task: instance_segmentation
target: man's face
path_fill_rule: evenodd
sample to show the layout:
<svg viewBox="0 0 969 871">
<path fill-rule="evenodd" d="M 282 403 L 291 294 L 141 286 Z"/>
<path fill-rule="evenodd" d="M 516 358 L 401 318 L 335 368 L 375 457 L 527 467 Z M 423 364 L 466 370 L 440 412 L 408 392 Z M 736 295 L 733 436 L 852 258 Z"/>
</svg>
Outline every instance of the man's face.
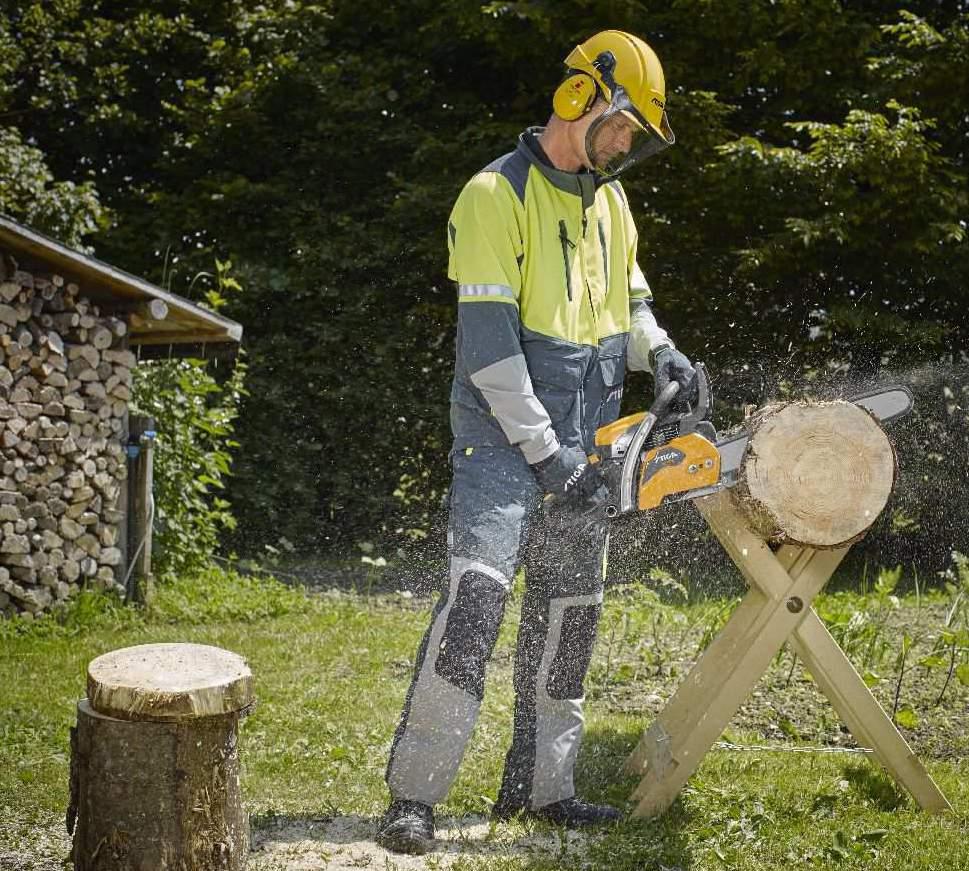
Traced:
<svg viewBox="0 0 969 871">
<path fill-rule="evenodd" d="M 634 136 L 639 128 L 625 115 L 617 111 L 602 119 L 591 130 L 586 141 L 589 162 L 594 169 L 604 174 L 611 174 L 611 168 L 621 163 L 630 153 Z"/>
<path fill-rule="evenodd" d="M 586 136 L 590 126 L 608 109 L 608 103 L 600 98 L 586 114 L 579 119 L 567 125 L 568 139 L 574 155 L 584 168 L 588 170 L 594 169 L 590 162 L 590 158 L 586 149 Z"/>
<path fill-rule="evenodd" d="M 601 118 L 610 105 L 604 100 L 600 99 L 585 116 L 569 125 L 569 139 L 575 154 L 585 168 L 605 173 L 608 167 L 620 163 L 629 152 L 638 128 L 628 117 L 619 112 L 611 113 L 605 118 Z"/>
</svg>

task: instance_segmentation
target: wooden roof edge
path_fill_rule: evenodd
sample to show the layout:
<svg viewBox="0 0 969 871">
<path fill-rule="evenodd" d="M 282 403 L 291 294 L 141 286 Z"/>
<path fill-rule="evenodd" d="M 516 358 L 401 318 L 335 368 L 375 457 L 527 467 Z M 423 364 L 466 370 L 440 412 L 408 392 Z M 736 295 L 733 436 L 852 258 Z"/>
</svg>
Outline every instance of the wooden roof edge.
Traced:
<svg viewBox="0 0 969 871">
<path fill-rule="evenodd" d="M 50 262 L 53 267 L 73 274 L 82 279 L 87 278 L 116 293 L 122 288 L 135 295 L 162 300 L 185 319 L 201 323 L 225 336 L 225 341 L 241 342 L 243 328 L 240 323 L 205 309 L 180 296 L 89 255 L 83 254 L 70 248 L 38 231 L 21 224 L 0 212 L 0 246 L 6 246 L 27 255 Z"/>
<path fill-rule="evenodd" d="M 238 344 L 239 338 L 228 336 L 224 333 L 208 332 L 196 330 L 165 330 L 159 329 L 158 331 L 141 333 L 129 332 L 129 340 L 131 344 L 143 345 L 168 344 L 183 342 L 190 344 L 206 343 L 231 343 Z"/>
<path fill-rule="evenodd" d="M 223 341 L 219 342 L 204 341 L 198 342 L 188 342 L 180 341 L 176 343 L 142 344 L 131 347 L 139 361 L 143 361 L 188 358 L 208 360 L 233 360 L 238 356 L 240 345 L 234 342 Z"/>
</svg>

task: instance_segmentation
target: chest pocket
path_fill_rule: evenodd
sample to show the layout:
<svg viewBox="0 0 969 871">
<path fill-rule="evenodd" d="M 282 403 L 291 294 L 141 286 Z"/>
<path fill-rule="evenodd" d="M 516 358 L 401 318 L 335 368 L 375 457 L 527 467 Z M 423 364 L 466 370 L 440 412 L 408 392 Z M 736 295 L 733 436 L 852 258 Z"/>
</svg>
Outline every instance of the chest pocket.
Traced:
<svg viewBox="0 0 969 871">
<path fill-rule="evenodd" d="M 608 291 L 608 262 L 606 232 L 602 219 L 596 218 L 593 210 L 589 210 L 584 228 L 574 227 L 571 234 L 565 220 L 558 220 L 558 238 L 564 269 L 564 284 L 569 305 L 577 305 L 580 309 L 590 306 L 593 319 L 597 319 L 603 308 Z"/>
</svg>

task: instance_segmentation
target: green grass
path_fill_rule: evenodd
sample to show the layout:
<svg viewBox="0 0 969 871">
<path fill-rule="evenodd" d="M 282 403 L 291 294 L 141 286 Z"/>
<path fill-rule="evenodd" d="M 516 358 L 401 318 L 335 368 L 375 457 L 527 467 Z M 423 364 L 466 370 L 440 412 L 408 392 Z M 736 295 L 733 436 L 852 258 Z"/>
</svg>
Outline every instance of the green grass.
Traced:
<svg viewBox="0 0 969 871">
<path fill-rule="evenodd" d="M 67 845 L 62 822 L 67 800 L 68 731 L 84 689 L 86 663 L 110 649 L 156 641 L 193 641 L 219 645 L 246 656 L 256 679 L 257 708 L 243 724 L 241 749 L 247 802 L 257 828 L 284 821 L 350 815 L 374 817 L 385 807 L 384 765 L 417 646 L 432 604 L 392 594 L 370 597 L 349 593 L 304 594 L 272 583 L 213 572 L 158 591 L 148 613 L 107 605 L 103 599 L 85 597 L 57 620 L 0 624 L 0 868 L 4 854 L 33 856 L 39 867 L 52 867 Z M 710 753 L 670 813 L 656 821 L 629 821 L 587 844 L 583 861 L 592 868 L 760 869 L 810 867 L 905 869 L 969 869 L 969 781 L 965 759 L 965 695 L 952 692 L 950 702 L 962 712 L 957 754 L 927 759 L 927 766 L 956 808 L 956 814 L 937 818 L 920 813 L 873 764 L 860 756 L 722 751 Z M 649 692 L 668 697 L 685 671 L 701 637 L 722 620 L 722 602 L 674 608 L 639 588 L 607 591 L 607 607 L 589 681 L 588 728 L 577 775 L 581 794 L 627 807 L 634 781 L 620 773 L 622 763 L 660 703 L 642 701 Z M 486 814 L 496 793 L 512 720 L 511 671 L 517 608 L 510 607 L 491 669 L 483 713 L 460 775 L 441 812 L 446 815 Z M 457 868 L 538 869 L 562 867 L 554 856 L 509 855 L 459 858 Z M 759 724 L 771 715 L 755 707 L 732 725 L 731 740 L 766 741 Z M 825 734 L 817 707 L 784 712 L 799 735 Z M 788 662 L 781 660 L 762 690 L 783 703 Z M 810 693 L 810 682 L 798 671 L 792 683 Z M 903 599 L 902 612 L 916 605 Z"/>
</svg>

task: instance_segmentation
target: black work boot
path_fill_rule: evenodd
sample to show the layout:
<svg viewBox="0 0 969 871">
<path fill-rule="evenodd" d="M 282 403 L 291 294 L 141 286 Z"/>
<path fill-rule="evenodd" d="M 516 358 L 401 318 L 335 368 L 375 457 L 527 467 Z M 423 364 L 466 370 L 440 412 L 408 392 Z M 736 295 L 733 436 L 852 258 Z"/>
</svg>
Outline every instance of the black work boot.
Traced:
<svg viewBox="0 0 969 871">
<path fill-rule="evenodd" d="M 380 822 L 375 840 L 378 845 L 393 852 L 420 855 L 427 853 L 432 847 L 434 839 L 434 821 L 432 807 L 421 802 L 405 800 L 393 800 Z"/>
<path fill-rule="evenodd" d="M 507 820 L 518 814 L 523 818 L 537 819 L 568 828 L 577 828 L 618 822 L 622 817 L 620 811 L 610 805 L 599 805 L 585 802 L 575 796 L 534 809 L 517 807 L 496 803 L 492 816 L 499 820 Z"/>
</svg>

